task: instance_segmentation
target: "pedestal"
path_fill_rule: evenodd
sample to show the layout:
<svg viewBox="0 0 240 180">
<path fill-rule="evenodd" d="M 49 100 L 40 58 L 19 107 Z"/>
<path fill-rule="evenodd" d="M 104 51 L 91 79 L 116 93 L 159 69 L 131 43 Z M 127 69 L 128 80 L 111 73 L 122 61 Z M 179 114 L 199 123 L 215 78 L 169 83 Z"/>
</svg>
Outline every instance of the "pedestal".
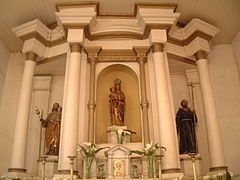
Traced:
<svg viewBox="0 0 240 180">
<path fill-rule="evenodd" d="M 180 157 L 181 169 L 184 174 L 185 177 L 191 177 L 193 180 L 193 168 L 192 161 L 191 157 L 187 154 L 181 154 Z M 201 158 L 199 154 L 194 158 L 196 158 L 195 161 L 196 173 L 198 177 L 201 176 L 201 163 L 200 165 Z"/>
<path fill-rule="evenodd" d="M 209 180 L 214 179 L 212 180 L 217 180 L 221 178 L 222 179 L 226 179 L 226 170 L 218 170 L 216 171 L 211 171 L 207 173 L 208 174 L 204 176 L 203 179 L 204 180 Z M 239 175 L 236 175 L 231 172 L 229 172 L 233 180 L 234 179 L 239 179 Z"/>
<path fill-rule="evenodd" d="M 115 128 L 125 130 L 128 128 L 125 126 L 111 126 L 109 127 L 108 128 L 108 143 L 111 144 L 117 144 L 117 135 L 115 131 L 112 130 Z M 124 137 L 123 144 L 128 143 L 130 143 L 130 137 L 131 136 L 127 135 Z"/>
<path fill-rule="evenodd" d="M 31 174 L 26 172 L 7 172 L 6 177 L 6 178 L 11 179 L 19 179 L 17 178 L 21 179 L 25 179 L 32 178 Z"/>
<path fill-rule="evenodd" d="M 55 175 L 53 174 L 56 174 L 58 170 L 58 156 L 56 155 L 49 155 L 47 159 L 46 158 L 45 169 L 45 177 L 47 178 L 51 178 Z M 41 178 L 42 174 L 42 162 L 38 161 L 38 176 L 40 176 Z"/>
<path fill-rule="evenodd" d="M 130 149 L 120 144 L 119 144 L 105 151 L 106 157 L 107 155 L 108 164 L 108 168 L 107 173 L 108 171 L 107 177 L 108 179 L 117 178 L 119 179 L 124 178 L 130 178 Z"/>
</svg>

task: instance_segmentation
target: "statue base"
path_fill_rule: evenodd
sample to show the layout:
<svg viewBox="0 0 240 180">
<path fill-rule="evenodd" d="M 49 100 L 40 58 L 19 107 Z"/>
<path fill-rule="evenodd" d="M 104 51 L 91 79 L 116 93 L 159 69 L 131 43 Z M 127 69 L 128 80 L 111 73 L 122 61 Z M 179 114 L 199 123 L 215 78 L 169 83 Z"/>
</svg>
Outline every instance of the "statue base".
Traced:
<svg viewBox="0 0 240 180">
<path fill-rule="evenodd" d="M 58 155 L 48 155 L 45 163 L 45 177 L 49 177 L 49 178 L 54 176 L 54 174 L 56 174 L 58 170 Z M 41 161 L 38 161 L 38 176 L 42 177 L 40 176 L 42 176 L 43 165 Z"/>
<path fill-rule="evenodd" d="M 125 126 L 121 126 L 111 125 L 113 126 L 108 127 L 108 143 L 111 144 L 118 144 L 117 141 L 117 133 L 112 129 L 120 129 L 125 130 L 128 128 Z M 123 144 L 128 143 L 130 143 L 130 137 L 131 136 L 128 135 L 124 136 L 123 143 Z"/>
<path fill-rule="evenodd" d="M 184 174 L 186 177 L 190 177 L 192 178 L 194 177 L 193 172 L 193 165 L 191 157 L 187 154 L 181 154 L 180 156 L 181 170 Z M 201 175 L 201 162 L 200 164 L 201 159 L 200 154 L 197 154 L 195 157 L 195 161 L 196 173 L 197 177 L 200 177 Z"/>
</svg>

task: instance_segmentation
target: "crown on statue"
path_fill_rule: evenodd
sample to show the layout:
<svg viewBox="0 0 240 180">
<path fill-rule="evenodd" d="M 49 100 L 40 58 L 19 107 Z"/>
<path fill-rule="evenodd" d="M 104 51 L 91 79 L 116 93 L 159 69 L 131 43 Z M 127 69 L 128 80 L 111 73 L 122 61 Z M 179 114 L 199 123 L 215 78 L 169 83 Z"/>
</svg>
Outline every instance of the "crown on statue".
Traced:
<svg viewBox="0 0 240 180">
<path fill-rule="evenodd" d="M 114 80 L 114 84 L 117 85 L 117 84 L 121 84 L 121 80 L 117 78 L 117 79 Z"/>
</svg>

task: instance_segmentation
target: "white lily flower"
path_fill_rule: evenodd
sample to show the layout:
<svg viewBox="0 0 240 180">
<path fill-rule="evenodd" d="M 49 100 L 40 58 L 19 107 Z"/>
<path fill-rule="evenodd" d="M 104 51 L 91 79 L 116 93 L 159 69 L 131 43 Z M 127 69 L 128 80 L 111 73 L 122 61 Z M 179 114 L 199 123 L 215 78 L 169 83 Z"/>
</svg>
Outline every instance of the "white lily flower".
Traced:
<svg viewBox="0 0 240 180">
<path fill-rule="evenodd" d="M 146 144 L 146 150 L 148 150 L 153 146 L 151 144 Z"/>
<path fill-rule="evenodd" d="M 83 144 L 87 146 L 91 146 L 92 143 L 90 142 L 84 142 Z"/>
<path fill-rule="evenodd" d="M 121 135 L 123 131 L 122 129 L 118 129 L 118 134 L 120 134 Z"/>
</svg>

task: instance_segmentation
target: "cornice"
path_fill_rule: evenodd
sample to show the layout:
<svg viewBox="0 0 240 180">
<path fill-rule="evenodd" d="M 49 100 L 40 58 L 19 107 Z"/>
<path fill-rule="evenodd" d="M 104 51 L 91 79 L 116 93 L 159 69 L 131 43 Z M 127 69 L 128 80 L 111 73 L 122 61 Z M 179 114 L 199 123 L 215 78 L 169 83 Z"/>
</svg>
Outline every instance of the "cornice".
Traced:
<svg viewBox="0 0 240 180">
<path fill-rule="evenodd" d="M 54 46 L 58 44 L 60 44 L 66 41 L 64 33 L 59 27 L 55 27 L 54 29 L 50 29 L 45 25 L 38 19 L 35 19 L 35 20 L 25 23 L 16 27 L 12 28 L 12 30 L 18 37 L 24 41 L 28 40 L 29 39 L 35 38 L 40 41 L 44 45 L 49 47 Z"/>
<path fill-rule="evenodd" d="M 180 14 L 174 12 L 177 5 L 171 4 L 163 4 L 143 3 L 135 5 L 135 14 L 126 16 L 127 15 L 110 15 L 104 16 L 99 14 L 98 9 L 98 3 L 92 3 L 84 2 L 82 3 L 77 3 L 57 4 L 57 12 L 55 13 L 57 17 L 57 21 L 60 27 L 65 31 L 69 28 L 84 28 L 85 35 L 88 39 L 93 40 L 104 38 L 126 38 L 143 39 L 148 38 L 151 29 L 165 29 L 169 30 L 171 26 L 175 23 Z M 152 10 L 156 13 L 153 15 Z"/>
<path fill-rule="evenodd" d="M 180 27 L 176 25 L 173 25 L 170 30 L 168 34 L 168 42 L 174 43 L 180 45 L 185 46 L 189 44 L 191 42 L 197 37 L 200 37 L 208 41 L 212 39 L 220 30 L 214 26 L 200 19 L 196 18 L 194 18 L 184 27 Z"/>
<path fill-rule="evenodd" d="M 94 8 L 97 13 L 99 14 L 99 3 L 95 1 L 84 1 L 82 2 L 68 2 L 60 3 L 56 3 L 56 8 L 57 12 L 58 12 L 65 9 L 72 8 L 80 8 L 78 7 L 82 8 L 80 7 L 89 8 Z"/>
</svg>

